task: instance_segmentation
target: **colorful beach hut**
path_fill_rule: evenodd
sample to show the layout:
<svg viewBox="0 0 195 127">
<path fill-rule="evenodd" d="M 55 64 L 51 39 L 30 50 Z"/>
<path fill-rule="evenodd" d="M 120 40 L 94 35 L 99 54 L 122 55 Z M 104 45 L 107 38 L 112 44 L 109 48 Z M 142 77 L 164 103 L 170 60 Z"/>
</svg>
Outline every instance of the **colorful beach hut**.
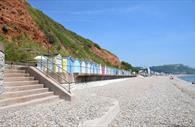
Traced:
<svg viewBox="0 0 195 127">
<path fill-rule="evenodd" d="M 49 63 L 49 65 L 50 63 L 52 67 L 53 65 L 52 69 L 53 67 L 54 72 L 62 72 L 62 57 L 59 53 L 57 56 L 53 57 L 52 61 L 50 58 Z"/>
<path fill-rule="evenodd" d="M 108 75 L 111 75 L 111 67 L 108 67 Z"/>
<path fill-rule="evenodd" d="M 48 58 L 47 56 L 46 58 L 46 62 L 47 60 L 46 64 L 49 72 L 53 72 L 54 70 L 54 58 L 52 57 Z"/>
<path fill-rule="evenodd" d="M 67 73 L 68 71 L 68 63 L 67 59 L 64 59 L 63 57 L 62 62 L 62 71 L 63 73 Z"/>
<path fill-rule="evenodd" d="M 84 74 L 86 73 L 86 62 L 85 61 L 81 61 L 81 73 Z"/>
<path fill-rule="evenodd" d="M 100 72 L 97 74 L 102 75 L 102 65 L 100 63 L 99 68 L 98 72 Z"/>
<path fill-rule="evenodd" d="M 99 74 L 99 64 L 96 64 L 95 67 L 95 74 Z"/>
<path fill-rule="evenodd" d="M 105 75 L 105 66 L 103 64 L 101 67 L 102 71 L 102 75 Z"/>
<path fill-rule="evenodd" d="M 67 57 L 63 58 L 67 60 L 67 69 L 68 73 L 73 73 L 73 69 L 74 59 L 73 58 L 69 56 L 70 57 Z"/>
<path fill-rule="evenodd" d="M 114 68 L 111 68 L 111 75 L 114 75 Z"/>
<path fill-rule="evenodd" d="M 105 66 L 105 75 L 108 75 L 108 68 L 109 67 Z"/>
<path fill-rule="evenodd" d="M 34 58 L 37 62 L 37 68 L 42 71 L 45 71 L 46 67 L 44 67 L 48 65 L 46 65 L 47 61 L 47 58 L 44 56 L 37 56 Z"/>
<path fill-rule="evenodd" d="M 86 61 L 86 73 L 89 74 L 90 74 L 91 66 L 90 62 L 88 61 Z"/>
<path fill-rule="evenodd" d="M 73 62 L 73 73 L 81 73 L 81 61 L 79 59 L 75 59 Z"/>
<path fill-rule="evenodd" d="M 109 68 L 110 67 L 106 66 L 106 70 L 105 74 L 108 75 L 109 75 Z"/>
<path fill-rule="evenodd" d="M 90 62 L 91 66 L 90 72 L 91 74 L 95 74 L 95 69 L 96 63 L 94 62 Z"/>
</svg>

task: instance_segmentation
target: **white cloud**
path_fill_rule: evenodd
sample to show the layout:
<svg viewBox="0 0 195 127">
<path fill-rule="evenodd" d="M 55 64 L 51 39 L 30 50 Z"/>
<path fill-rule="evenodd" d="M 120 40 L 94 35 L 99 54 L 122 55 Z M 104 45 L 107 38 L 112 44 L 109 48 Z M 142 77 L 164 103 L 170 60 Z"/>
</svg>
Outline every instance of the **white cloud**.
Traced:
<svg viewBox="0 0 195 127">
<path fill-rule="evenodd" d="M 53 13 L 64 14 L 79 15 L 92 15 L 107 14 L 127 14 L 132 12 L 141 10 L 142 8 L 138 6 L 131 6 L 133 7 L 119 8 L 111 8 L 105 9 L 95 10 L 79 11 L 54 11 L 56 10 L 49 11 L 47 12 Z"/>
</svg>

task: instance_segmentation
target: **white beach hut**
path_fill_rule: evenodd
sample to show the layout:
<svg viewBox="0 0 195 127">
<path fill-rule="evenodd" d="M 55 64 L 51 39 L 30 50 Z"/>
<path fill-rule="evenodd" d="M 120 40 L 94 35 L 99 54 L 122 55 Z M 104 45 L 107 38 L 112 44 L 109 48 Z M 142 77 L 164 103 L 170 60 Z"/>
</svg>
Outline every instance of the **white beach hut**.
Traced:
<svg viewBox="0 0 195 127">
<path fill-rule="evenodd" d="M 86 73 L 86 62 L 85 61 L 81 61 L 81 73 L 84 74 Z"/>
</svg>

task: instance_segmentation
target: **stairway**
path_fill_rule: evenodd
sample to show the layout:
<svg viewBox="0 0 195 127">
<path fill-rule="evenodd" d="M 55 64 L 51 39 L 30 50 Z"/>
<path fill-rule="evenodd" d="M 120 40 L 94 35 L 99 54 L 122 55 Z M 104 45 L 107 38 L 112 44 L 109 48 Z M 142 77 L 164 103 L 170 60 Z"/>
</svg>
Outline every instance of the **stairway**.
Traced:
<svg viewBox="0 0 195 127">
<path fill-rule="evenodd" d="M 0 96 L 0 110 L 2 109 L 6 109 L 14 107 L 24 106 L 29 105 L 42 103 L 47 102 L 51 102 L 57 99 L 59 99 L 59 96 L 54 95 L 54 93 L 47 88 L 44 88 L 44 85 L 39 83 L 39 81 L 34 79 L 35 78 L 31 76 L 19 67 L 15 67 L 17 68 L 6 68 L 5 71 L 4 80 L 5 92 L 1 95 Z"/>
</svg>

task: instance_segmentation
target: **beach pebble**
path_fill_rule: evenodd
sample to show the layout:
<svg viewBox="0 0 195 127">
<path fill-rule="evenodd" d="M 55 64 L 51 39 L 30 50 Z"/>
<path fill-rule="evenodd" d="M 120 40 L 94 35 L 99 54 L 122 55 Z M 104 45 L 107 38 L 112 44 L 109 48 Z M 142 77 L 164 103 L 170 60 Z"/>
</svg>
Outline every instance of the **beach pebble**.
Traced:
<svg viewBox="0 0 195 127">
<path fill-rule="evenodd" d="M 190 97 L 190 96 L 183 92 L 174 85 L 173 84 L 175 80 L 171 80 L 167 77 L 157 77 L 139 78 L 140 77 L 119 82 L 99 87 L 89 88 L 84 89 L 75 91 L 80 96 L 93 93 L 100 96 L 104 96 L 114 98 L 118 100 L 120 104 L 120 112 L 117 116 L 108 127 L 140 127 L 138 126 L 145 127 L 162 127 L 173 126 L 195 127 L 195 105 L 193 105 L 194 99 Z M 184 84 L 180 81 L 176 83 Z"/>
<path fill-rule="evenodd" d="M 108 98 L 103 97 L 91 96 L 81 96 L 83 97 L 78 97 L 75 104 L 73 105 L 69 102 L 58 99 L 55 101 L 51 103 L 45 103 L 37 105 L 22 107 L 14 109 L 0 111 L 0 126 L 3 127 L 76 127 L 82 122 L 88 120 L 93 120 L 93 119 L 101 117 L 104 113 L 106 111 L 110 108 L 109 107 L 113 101 Z"/>
</svg>

